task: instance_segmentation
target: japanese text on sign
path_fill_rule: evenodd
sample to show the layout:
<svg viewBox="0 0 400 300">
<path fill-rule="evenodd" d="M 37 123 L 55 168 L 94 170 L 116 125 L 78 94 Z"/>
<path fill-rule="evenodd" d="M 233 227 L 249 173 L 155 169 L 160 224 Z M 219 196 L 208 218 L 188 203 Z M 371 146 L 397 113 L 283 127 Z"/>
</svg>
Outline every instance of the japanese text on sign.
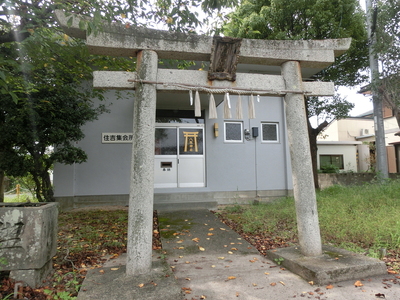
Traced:
<svg viewBox="0 0 400 300">
<path fill-rule="evenodd" d="M 133 134 L 131 133 L 102 133 L 102 143 L 131 143 L 133 139 Z"/>
</svg>

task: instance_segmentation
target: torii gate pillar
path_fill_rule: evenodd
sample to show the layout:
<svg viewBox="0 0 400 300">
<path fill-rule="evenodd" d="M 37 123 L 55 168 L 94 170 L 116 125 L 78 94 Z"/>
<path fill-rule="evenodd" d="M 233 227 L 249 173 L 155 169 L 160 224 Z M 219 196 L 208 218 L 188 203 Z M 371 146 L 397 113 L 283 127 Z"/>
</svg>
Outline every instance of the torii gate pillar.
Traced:
<svg viewBox="0 0 400 300">
<path fill-rule="evenodd" d="M 315 190 L 314 186 L 311 156 L 309 142 L 307 119 L 303 94 L 299 93 L 289 93 L 285 95 L 285 107 L 289 147 L 291 156 L 291 160 L 293 184 L 300 249 L 303 255 L 308 256 L 317 256 L 322 255 L 322 246 L 319 225 Z M 286 85 L 286 89 L 300 92 L 303 91 L 300 63 L 296 61 L 289 61 L 282 64 L 282 74 Z"/>
<path fill-rule="evenodd" d="M 131 170 L 131 180 L 129 200 L 128 234 L 127 249 L 127 262 L 126 271 L 127 275 L 135 275 L 144 274 L 150 272 L 152 268 L 152 237 L 153 227 L 154 171 L 153 167 L 154 163 L 154 139 L 156 107 L 156 86 L 152 84 L 145 84 L 137 83 L 136 88 L 133 116 L 133 136 Z M 144 50 L 138 53 L 137 62 L 137 70 L 138 78 L 143 80 L 156 81 L 157 77 L 158 56 L 155 51 L 148 50 Z"/>
</svg>

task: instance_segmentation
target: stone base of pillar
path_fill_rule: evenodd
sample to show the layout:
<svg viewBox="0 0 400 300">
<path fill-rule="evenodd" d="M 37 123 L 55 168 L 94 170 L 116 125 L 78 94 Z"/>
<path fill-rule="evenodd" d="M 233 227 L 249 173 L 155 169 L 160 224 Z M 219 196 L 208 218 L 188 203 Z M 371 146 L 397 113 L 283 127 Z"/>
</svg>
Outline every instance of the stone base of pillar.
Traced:
<svg viewBox="0 0 400 300">
<path fill-rule="evenodd" d="M 29 269 L 11 270 L 10 273 L 10 278 L 11 278 L 16 281 L 23 281 L 25 285 L 26 284 L 33 288 L 40 286 L 46 278 L 53 270 L 53 264 L 52 260 L 49 260 L 44 266 L 38 269 Z"/>
<path fill-rule="evenodd" d="M 132 300 L 132 299 L 149 300 L 178 300 L 184 298 L 183 291 L 178 283 L 172 270 L 165 259 L 160 257 L 160 253 L 154 252 L 151 271 L 146 275 L 127 276 L 125 263 L 127 254 L 123 254 L 115 260 L 111 260 L 104 265 L 99 269 L 89 270 L 79 292 L 77 299 L 82 300 L 104 299 Z M 100 274 L 99 270 L 105 271 Z"/>
<path fill-rule="evenodd" d="M 267 251 L 267 257 L 294 273 L 308 281 L 312 281 L 317 285 L 323 285 L 348 280 L 357 280 L 371 276 L 382 275 L 387 274 L 387 269 L 385 263 L 377 259 L 354 253 L 346 250 L 324 245 L 322 248 L 323 252 L 322 256 L 312 257 L 307 257 L 301 254 L 299 247 L 290 247 Z"/>
</svg>

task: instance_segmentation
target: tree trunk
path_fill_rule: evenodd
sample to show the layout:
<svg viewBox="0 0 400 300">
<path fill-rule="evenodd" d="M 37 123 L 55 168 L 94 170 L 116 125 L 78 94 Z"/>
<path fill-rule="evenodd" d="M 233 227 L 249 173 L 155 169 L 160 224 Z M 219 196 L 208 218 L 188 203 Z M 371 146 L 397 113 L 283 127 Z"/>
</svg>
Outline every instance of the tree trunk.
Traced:
<svg viewBox="0 0 400 300">
<path fill-rule="evenodd" d="M 317 142 L 317 137 L 322 130 L 329 125 L 329 122 L 325 121 L 323 123 L 319 124 L 317 128 L 313 128 L 311 125 L 309 118 L 307 118 L 308 131 L 309 137 L 310 148 L 312 164 L 314 183 L 316 189 L 319 189 L 318 170 L 318 166 L 317 162 L 318 158 L 317 151 L 318 151 Z M 306 96 L 305 98 L 305 106 L 307 114 L 307 116 L 309 116 L 308 109 L 308 102 Z"/>
<path fill-rule="evenodd" d="M 43 172 L 41 177 L 42 185 L 42 193 L 44 197 L 46 202 L 53 202 L 55 201 L 54 197 L 54 193 L 51 182 L 49 173 L 46 171 L 44 172 Z"/>
<path fill-rule="evenodd" d="M 35 191 L 36 197 L 39 202 L 43 202 L 43 199 L 41 193 L 41 184 L 39 176 L 36 174 L 31 173 L 33 178 L 33 180 L 35 184 Z"/>
<path fill-rule="evenodd" d="M 390 89 L 388 92 L 386 83 L 385 85 L 385 80 L 382 85 L 379 87 L 378 91 L 382 96 L 384 100 L 384 104 L 388 107 L 392 109 L 394 117 L 395 117 L 398 125 L 400 128 L 400 111 L 399 107 L 396 102 L 395 100 L 394 102 L 390 94 Z"/>
<path fill-rule="evenodd" d="M 4 186 L 4 181 L 5 175 L 3 170 L 0 170 L 0 202 L 4 202 L 4 191 L 5 193 Z"/>
<path fill-rule="evenodd" d="M 308 122 L 308 128 L 310 147 L 311 157 L 314 181 L 314 185 L 316 189 L 319 189 L 318 171 L 317 158 L 317 149 L 318 151 L 317 142 L 317 138 L 318 132 L 317 134 L 314 128 L 312 128 L 312 127 L 309 120 L 307 120 Z"/>
<path fill-rule="evenodd" d="M 400 129 L 400 110 L 398 106 L 393 106 L 389 108 L 393 109 L 392 110 L 393 115 L 395 118 L 398 126 Z M 397 133 L 396 134 L 397 136 Z"/>
</svg>

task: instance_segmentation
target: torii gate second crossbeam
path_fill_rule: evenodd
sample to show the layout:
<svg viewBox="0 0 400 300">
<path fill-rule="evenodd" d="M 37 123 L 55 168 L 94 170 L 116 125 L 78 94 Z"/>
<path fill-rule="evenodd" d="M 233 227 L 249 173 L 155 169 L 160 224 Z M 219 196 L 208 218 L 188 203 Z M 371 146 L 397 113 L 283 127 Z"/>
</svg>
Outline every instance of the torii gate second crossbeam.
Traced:
<svg viewBox="0 0 400 300">
<path fill-rule="evenodd" d="M 174 86 L 160 84 L 173 79 L 174 83 L 254 90 L 271 90 L 271 95 L 284 95 L 288 138 L 291 157 L 293 185 L 296 208 L 300 248 L 303 255 L 311 257 L 322 255 L 322 250 L 307 126 L 307 119 L 304 102 L 304 93 L 317 96 L 333 95 L 333 83 L 302 82 L 302 68 L 325 68 L 334 62 L 334 58 L 348 49 L 350 45 L 350 39 L 314 41 L 279 41 L 243 39 L 241 43 L 239 63 L 243 63 L 281 66 L 281 75 L 236 74 L 236 81 L 208 81 L 206 71 L 158 70 L 158 58 L 166 58 L 210 61 L 213 37 L 181 34 L 149 29 L 131 28 L 116 25 L 104 26 L 105 30 L 97 35 L 86 35 L 85 31 L 79 30 L 79 18 L 75 16 L 66 17 L 63 12 L 57 11 L 56 16 L 66 32 L 72 36 L 84 38 L 91 53 L 115 56 L 137 56 L 137 72 L 94 72 L 94 85 L 99 88 L 122 89 L 137 89 L 134 104 L 131 182 L 129 201 L 129 216 L 127 270 L 128 275 L 144 274 L 151 271 L 152 257 L 152 237 L 154 181 L 153 166 L 155 115 L 157 90 L 178 90 Z M 69 18 L 72 18 L 72 27 L 67 26 Z"/>
</svg>

